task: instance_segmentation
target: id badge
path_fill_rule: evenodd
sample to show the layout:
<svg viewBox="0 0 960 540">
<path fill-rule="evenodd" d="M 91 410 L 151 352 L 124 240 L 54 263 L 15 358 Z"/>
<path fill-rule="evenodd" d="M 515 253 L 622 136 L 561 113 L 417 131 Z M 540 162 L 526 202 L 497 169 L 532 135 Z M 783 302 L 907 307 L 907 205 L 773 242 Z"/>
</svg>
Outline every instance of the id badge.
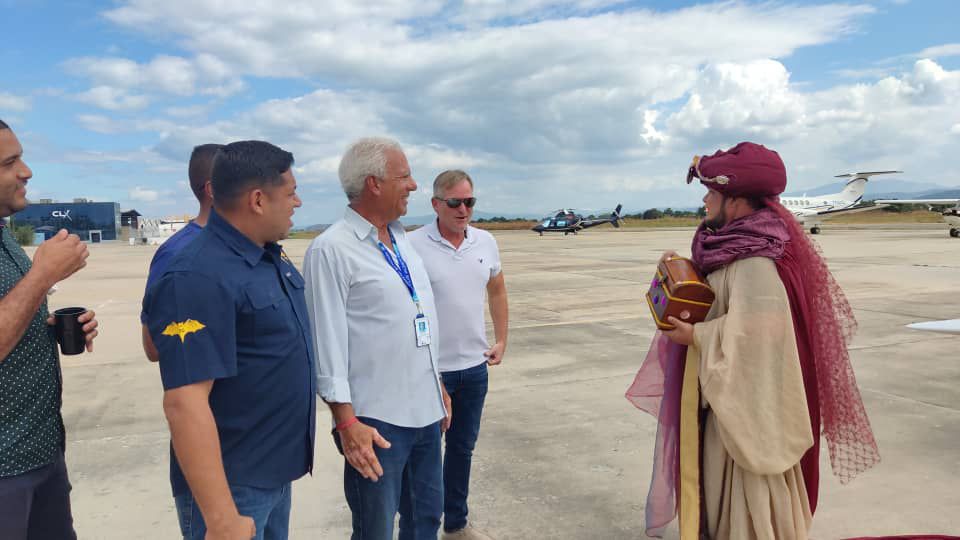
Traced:
<svg viewBox="0 0 960 540">
<path fill-rule="evenodd" d="M 415 317 L 414 323 L 416 336 L 417 346 L 421 347 L 429 345 L 431 341 L 429 322 L 426 316 L 422 314 L 420 314 Z"/>
</svg>

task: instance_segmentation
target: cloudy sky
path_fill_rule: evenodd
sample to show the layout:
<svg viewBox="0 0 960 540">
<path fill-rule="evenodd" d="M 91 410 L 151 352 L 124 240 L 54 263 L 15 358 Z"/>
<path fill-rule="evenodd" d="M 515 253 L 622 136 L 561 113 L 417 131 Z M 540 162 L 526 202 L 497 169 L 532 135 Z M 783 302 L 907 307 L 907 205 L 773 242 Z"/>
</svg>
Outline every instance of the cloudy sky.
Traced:
<svg viewBox="0 0 960 540">
<path fill-rule="evenodd" d="M 412 200 L 410 215 L 429 214 L 429 189 L 434 177 L 446 168 L 464 168 L 476 179 L 481 211 L 540 215 L 562 206 L 605 211 L 620 201 L 629 212 L 656 206 L 696 206 L 702 191 L 682 184 L 689 158 L 750 139 L 778 150 L 787 165 L 791 192 L 822 185 L 834 174 L 863 169 L 902 168 L 904 180 L 959 186 L 960 122 L 960 3 L 952 0 L 875 0 L 856 3 L 573 0 L 286 0 L 115 0 L 107 2 L 0 0 L 5 45 L 0 48 L 0 117 L 15 128 L 36 175 L 28 188 L 31 198 L 111 200 L 152 217 L 189 214 L 197 207 L 186 185 L 186 161 L 194 144 L 263 138 L 294 152 L 303 205 L 294 219 L 299 226 L 340 218 L 345 200 L 335 173 L 341 152 L 356 137 L 378 134 L 396 137 L 405 148 L 421 189 Z"/>
</svg>

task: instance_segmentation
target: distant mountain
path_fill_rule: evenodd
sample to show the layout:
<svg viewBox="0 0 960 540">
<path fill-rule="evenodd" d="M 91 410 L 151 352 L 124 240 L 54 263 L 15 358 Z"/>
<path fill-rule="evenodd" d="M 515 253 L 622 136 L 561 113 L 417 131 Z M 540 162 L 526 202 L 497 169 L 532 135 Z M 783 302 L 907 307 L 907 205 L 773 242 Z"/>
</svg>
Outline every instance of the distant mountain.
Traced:
<svg viewBox="0 0 960 540">
<path fill-rule="evenodd" d="M 507 219 L 537 220 L 542 216 L 524 215 L 513 213 L 503 213 L 475 211 L 473 217 L 474 220 L 484 219 L 488 220 L 495 217 L 503 217 Z M 428 224 L 436 219 L 435 213 L 430 215 L 414 216 L 404 216 L 399 219 L 405 226 L 420 225 Z"/>
<path fill-rule="evenodd" d="M 300 231 L 317 232 L 321 233 L 331 225 L 329 224 L 315 224 L 301 227 L 295 227 L 291 230 L 296 231 Z"/>
<path fill-rule="evenodd" d="M 868 198 L 872 200 L 879 199 L 960 199 L 960 189 L 954 189 L 950 190 L 939 190 L 920 192 L 895 192 L 870 194 Z"/>
<path fill-rule="evenodd" d="M 910 194 L 910 198 L 917 198 L 920 193 L 949 190 L 956 190 L 956 186 L 946 186 L 939 184 L 896 179 L 872 179 L 867 182 L 864 198 L 868 199 L 891 198 L 887 195 L 898 193 L 903 194 Z M 820 196 L 840 192 L 846 184 L 846 180 L 841 178 L 835 182 L 804 190 L 794 190 L 784 195 L 788 196 Z"/>
</svg>

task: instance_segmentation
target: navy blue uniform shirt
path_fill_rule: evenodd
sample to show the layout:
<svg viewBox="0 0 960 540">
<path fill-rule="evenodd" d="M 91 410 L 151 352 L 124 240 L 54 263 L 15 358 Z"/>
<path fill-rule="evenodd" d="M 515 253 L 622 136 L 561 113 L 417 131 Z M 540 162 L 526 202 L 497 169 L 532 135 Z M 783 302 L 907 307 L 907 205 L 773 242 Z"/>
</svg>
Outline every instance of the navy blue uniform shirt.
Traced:
<svg viewBox="0 0 960 540">
<path fill-rule="evenodd" d="M 163 275 L 147 290 L 143 306 L 148 329 L 159 352 L 162 384 L 165 390 L 214 379 L 209 401 L 217 426 L 226 476 L 229 484 L 274 489 L 312 470 L 315 428 L 316 375 L 304 290 L 304 279 L 277 244 L 269 243 L 262 249 L 213 211 L 206 227 L 173 258 Z M 174 496 L 190 491 L 176 459 L 171 455 L 171 481 Z"/>
<path fill-rule="evenodd" d="M 172 260 L 182 249 L 196 238 L 203 229 L 193 221 L 189 221 L 187 225 L 168 238 L 157 250 L 152 258 L 145 287 L 145 291 L 150 288 L 165 271 Z M 141 311 L 141 323 L 146 324 L 147 320 L 145 311 Z"/>
</svg>

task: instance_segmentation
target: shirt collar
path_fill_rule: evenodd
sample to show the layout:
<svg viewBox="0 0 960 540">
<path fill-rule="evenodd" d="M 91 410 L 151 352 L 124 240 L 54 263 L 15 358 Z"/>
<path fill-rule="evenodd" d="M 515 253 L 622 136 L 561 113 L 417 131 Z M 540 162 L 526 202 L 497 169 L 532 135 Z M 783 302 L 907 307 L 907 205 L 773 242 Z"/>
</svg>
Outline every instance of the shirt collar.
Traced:
<svg viewBox="0 0 960 540">
<path fill-rule="evenodd" d="M 344 220 L 352 229 L 360 241 L 370 237 L 377 241 L 378 237 L 377 228 L 351 207 L 347 205 L 344 215 Z M 399 220 L 388 223 L 388 228 L 392 230 L 394 234 L 403 231 L 403 226 Z"/>
<path fill-rule="evenodd" d="M 446 241 L 442 236 L 439 230 L 438 219 L 435 219 L 428 224 L 424 226 L 425 231 L 428 237 L 432 239 L 433 241 L 442 243 Z M 468 226 L 465 232 L 465 244 L 474 244 L 477 235 L 469 233 L 470 226 Z"/>
<path fill-rule="evenodd" d="M 220 238 L 234 251 L 239 255 L 251 266 L 255 266 L 262 258 L 265 250 L 256 244 L 244 235 L 231 224 L 219 215 L 215 210 L 211 210 L 210 216 L 206 227 Z"/>
</svg>

